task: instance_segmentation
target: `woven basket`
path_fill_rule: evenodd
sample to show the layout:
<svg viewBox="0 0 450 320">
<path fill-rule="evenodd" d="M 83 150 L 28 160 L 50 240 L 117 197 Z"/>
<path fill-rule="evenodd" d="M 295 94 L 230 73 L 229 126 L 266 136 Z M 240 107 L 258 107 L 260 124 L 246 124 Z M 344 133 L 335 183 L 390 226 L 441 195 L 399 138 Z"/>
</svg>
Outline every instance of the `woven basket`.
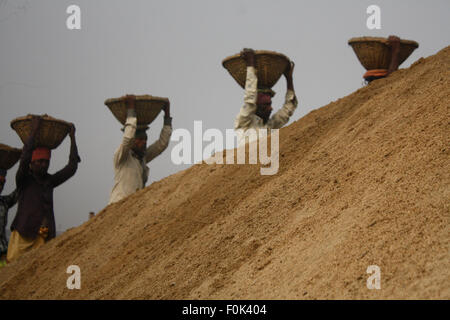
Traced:
<svg viewBox="0 0 450 320">
<path fill-rule="evenodd" d="M 271 89 L 280 78 L 290 63 L 290 59 L 284 55 L 276 52 L 259 50 L 255 52 L 255 62 L 257 71 L 258 83 L 258 88 Z M 247 73 L 246 63 L 239 53 L 226 58 L 222 62 L 223 66 L 238 83 L 244 89 L 245 85 Z"/>
<path fill-rule="evenodd" d="M 142 95 L 140 96 L 136 96 L 135 104 L 135 108 L 137 119 L 137 123 L 138 127 L 142 128 L 146 128 L 148 124 L 154 121 L 164 106 L 169 103 L 169 100 L 166 98 L 157 97 L 149 95 Z M 125 124 L 127 116 L 127 109 L 124 97 L 119 98 L 113 98 L 105 100 L 105 104 L 110 110 L 118 121 L 123 125 Z"/>
<path fill-rule="evenodd" d="M 13 148 L 3 144 L 0 144 L 0 169 L 8 170 L 15 165 L 20 158 L 22 151 L 22 150 L 15 148 Z"/>
<path fill-rule="evenodd" d="M 351 45 L 360 62 L 366 70 L 379 69 L 388 69 L 390 64 L 391 50 L 387 38 L 371 37 L 360 37 L 358 38 L 353 38 L 348 41 L 348 44 Z M 400 40 L 399 65 L 404 62 L 419 45 L 417 42 L 408 40 Z"/>
<path fill-rule="evenodd" d="M 36 137 L 37 140 L 36 147 L 45 147 L 51 149 L 56 149 L 62 142 L 68 134 L 70 132 L 71 124 L 62 120 L 56 119 L 47 115 L 43 115 L 42 120 L 39 131 Z M 18 118 L 11 121 L 11 126 L 16 132 L 24 144 L 28 139 L 28 138 L 31 133 L 31 123 L 32 115 L 27 115 L 27 116 Z"/>
</svg>

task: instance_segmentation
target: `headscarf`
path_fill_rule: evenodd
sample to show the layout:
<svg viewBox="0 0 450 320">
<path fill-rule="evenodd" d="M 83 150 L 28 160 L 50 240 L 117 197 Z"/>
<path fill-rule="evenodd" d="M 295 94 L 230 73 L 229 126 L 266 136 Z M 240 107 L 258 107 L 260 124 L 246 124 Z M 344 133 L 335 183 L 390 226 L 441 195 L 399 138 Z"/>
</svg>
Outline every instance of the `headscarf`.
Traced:
<svg viewBox="0 0 450 320">
<path fill-rule="evenodd" d="M 271 96 L 268 94 L 260 92 L 258 92 L 257 100 L 258 104 L 270 104 L 271 102 Z"/>
<path fill-rule="evenodd" d="M 51 156 L 51 150 L 47 148 L 43 147 L 39 147 L 33 150 L 31 162 L 38 160 L 44 159 L 46 160 L 50 160 Z"/>
<path fill-rule="evenodd" d="M 266 94 L 270 96 L 270 97 L 274 97 L 274 96 L 276 93 L 272 89 L 268 88 L 258 88 L 258 93 Z"/>
</svg>

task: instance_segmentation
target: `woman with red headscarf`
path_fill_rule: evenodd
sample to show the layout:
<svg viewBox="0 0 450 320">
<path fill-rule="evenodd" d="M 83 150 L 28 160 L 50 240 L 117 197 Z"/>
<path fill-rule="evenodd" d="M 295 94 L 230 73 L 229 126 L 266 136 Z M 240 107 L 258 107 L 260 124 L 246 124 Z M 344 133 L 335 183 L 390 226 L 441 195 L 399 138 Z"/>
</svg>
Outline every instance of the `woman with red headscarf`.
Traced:
<svg viewBox="0 0 450 320">
<path fill-rule="evenodd" d="M 80 161 L 75 138 L 75 127 L 72 123 L 70 134 L 71 144 L 69 160 L 68 164 L 62 169 L 54 174 L 49 174 L 48 171 L 51 154 L 51 150 L 35 146 L 35 139 L 41 123 L 41 117 L 33 117 L 31 133 L 23 148 L 19 168 L 16 174 L 16 184 L 18 191 L 18 208 L 16 216 L 11 225 L 11 235 L 8 248 L 7 261 L 12 262 L 31 249 L 36 248 L 42 245 L 47 241 L 55 237 L 56 233 L 55 221 L 53 207 L 53 190 L 73 176 L 77 170 Z"/>
</svg>

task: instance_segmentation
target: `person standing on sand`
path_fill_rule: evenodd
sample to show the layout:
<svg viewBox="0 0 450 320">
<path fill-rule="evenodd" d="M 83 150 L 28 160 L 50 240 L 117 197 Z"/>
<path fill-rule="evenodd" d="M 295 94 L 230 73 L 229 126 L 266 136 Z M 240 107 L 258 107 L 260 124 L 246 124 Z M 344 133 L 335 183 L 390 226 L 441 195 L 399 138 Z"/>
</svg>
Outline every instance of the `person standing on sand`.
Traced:
<svg viewBox="0 0 450 320">
<path fill-rule="evenodd" d="M 135 95 L 127 95 L 125 99 L 127 106 L 127 119 L 125 125 L 123 138 L 121 144 L 115 153 L 113 158 L 115 175 L 114 182 L 114 186 L 111 193 L 109 204 L 116 202 L 145 187 L 149 174 L 149 169 L 146 164 L 150 162 L 164 151 L 168 146 L 172 132 L 172 119 L 170 116 L 170 103 L 163 108 L 165 114 L 164 119 L 164 125 L 161 131 L 159 139 L 147 148 L 147 138 L 146 129 L 137 129 L 137 119 L 135 109 Z"/>
<path fill-rule="evenodd" d="M 272 107 L 272 103 L 271 99 L 275 93 L 270 89 L 257 89 L 257 74 L 255 56 L 254 50 L 250 49 L 244 49 L 241 54 L 245 61 L 247 66 L 247 75 L 245 87 L 244 105 L 241 109 L 235 120 L 234 128 L 238 138 L 238 145 L 241 146 L 246 144 L 248 138 L 248 142 L 254 141 L 256 137 L 245 137 L 246 131 L 250 129 L 278 129 L 284 126 L 289 120 L 296 108 L 298 104 L 294 89 L 293 78 L 294 63 L 289 64 L 284 73 L 287 83 L 287 90 L 283 107 L 271 117 Z"/>
<path fill-rule="evenodd" d="M 400 38 L 392 35 L 388 37 L 388 44 L 391 49 L 391 55 L 390 64 L 388 70 L 382 69 L 370 70 L 366 72 L 363 76 L 365 80 L 369 83 L 374 80 L 384 78 L 390 75 L 394 71 L 398 70 L 399 64 L 400 42 Z"/>
<path fill-rule="evenodd" d="M 17 189 L 10 194 L 6 196 L 0 196 L 0 264 L 1 268 L 6 262 L 6 256 L 8 248 L 8 242 L 6 238 L 7 217 L 9 209 L 17 203 L 18 195 Z M 0 169 L 0 195 L 2 194 L 3 189 L 6 182 L 6 177 L 7 171 L 3 169 Z"/>
<path fill-rule="evenodd" d="M 40 247 L 47 241 L 56 236 L 56 230 L 53 206 L 53 190 L 73 176 L 76 173 L 80 160 L 75 138 L 75 127 L 72 123 L 69 135 L 71 140 L 70 154 L 68 163 L 64 168 L 52 175 L 48 173 L 51 154 L 50 149 L 39 147 L 35 148 L 35 140 L 41 124 L 42 118 L 38 116 L 34 116 L 31 121 L 31 133 L 23 148 L 19 168 L 16 174 L 16 184 L 18 192 L 18 209 L 11 226 L 11 235 L 8 248 L 7 257 L 7 262 L 13 262 L 26 252 L 34 248 Z"/>
</svg>

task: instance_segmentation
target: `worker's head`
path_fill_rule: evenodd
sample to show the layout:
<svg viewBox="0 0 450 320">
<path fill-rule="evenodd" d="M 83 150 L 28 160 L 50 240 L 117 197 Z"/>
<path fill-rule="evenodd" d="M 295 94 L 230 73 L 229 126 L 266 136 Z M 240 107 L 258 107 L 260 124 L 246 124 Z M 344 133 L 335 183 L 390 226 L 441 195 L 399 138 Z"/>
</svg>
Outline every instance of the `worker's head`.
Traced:
<svg viewBox="0 0 450 320">
<path fill-rule="evenodd" d="M 50 149 L 41 147 L 39 147 L 34 150 L 32 154 L 32 160 L 31 158 L 30 168 L 32 172 L 35 176 L 42 177 L 46 175 L 48 171 L 50 159 L 51 157 L 51 153 Z"/>
<path fill-rule="evenodd" d="M 146 129 L 137 129 L 135 135 L 134 143 L 132 148 L 135 153 L 140 156 L 143 157 L 145 153 L 147 144 L 147 138 Z"/>
<path fill-rule="evenodd" d="M 274 95 L 269 92 L 265 91 L 258 91 L 257 100 L 256 102 L 257 106 L 256 115 L 263 119 L 264 124 L 265 123 L 269 120 L 272 110 L 272 96 Z"/>
<path fill-rule="evenodd" d="M 384 78 L 388 75 L 388 70 L 384 69 L 374 69 L 372 70 L 368 70 L 363 76 L 363 77 L 367 83 L 370 83 L 371 81 L 379 79 Z"/>
<path fill-rule="evenodd" d="M 2 169 L 0 169 L 0 194 L 2 193 L 4 186 L 6 182 L 6 170 Z"/>
</svg>

